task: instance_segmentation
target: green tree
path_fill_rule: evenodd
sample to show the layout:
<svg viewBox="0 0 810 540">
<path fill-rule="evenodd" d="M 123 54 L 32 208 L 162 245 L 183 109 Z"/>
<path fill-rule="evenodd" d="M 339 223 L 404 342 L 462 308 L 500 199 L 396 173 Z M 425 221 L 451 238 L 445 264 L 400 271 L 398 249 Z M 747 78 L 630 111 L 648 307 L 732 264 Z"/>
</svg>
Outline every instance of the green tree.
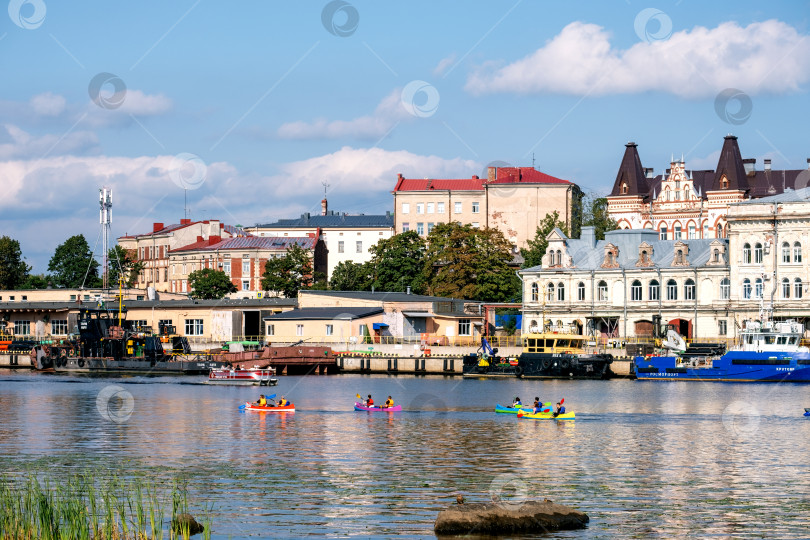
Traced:
<svg viewBox="0 0 810 540">
<path fill-rule="evenodd" d="M 51 283 L 51 277 L 43 274 L 29 274 L 19 288 L 32 290 L 37 289 L 46 289 Z"/>
<path fill-rule="evenodd" d="M 276 291 L 289 298 L 296 297 L 299 290 L 310 288 L 313 281 L 313 270 L 309 252 L 296 244 L 289 249 L 284 257 L 270 259 L 266 262 L 261 284 L 264 291 Z"/>
<path fill-rule="evenodd" d="M 116 245 L 108 251 L 108 282 L 110 287 L 117 287 L 120 271 L 123 268 L 124 283 L 124 287 L 130 288 L 135 286 L 139 275 L 145 266 L 143 262 L 137 260 L 136 255 L 120 246 Z"/>
<path fill-rule="evenodd" d="M 99 264 L 94 258 L 85 237 L 80 234 L 71 237 L 57 247 L 49 263 L 48 269 L 52 274 L 54 285 L 63 286 L 67 288 L 92 287 L 99 286 L 100 282 L 98 274 Z"/>
<path fill-rule="evenodd" d="M 223 271 L 207 268 L 191 272 L 188 276 L 188 283 L 191 290 L 191 297 L 199 299 L 220 299 L 231 293 L 236 292 L 236 288 L 227 274 Z"/>
<path fill-rule="evenodd" d="M 521 256 L 524 258 L 523 268 L 528 268 L 540 265 L 548 246 L 548 241 L 546 237 L 558 226 L 567 235 L 567 226 L 559 219 L 559 214 L 556 210 L 552 213 L 546 215 L 540 223 L 536 230 L 535 238 L 527 242 L 528 247 L 520 249 Z"/>
<path fill-rule="evenodd" d="M 358 264 L 351 261 L 342 261 L 336 265 L 333 271 L 329 286 L 331 290 L 346 291 L 370 291 L 374 280 L 373 273 L 373 266 L 369 263 Z"/>
<path fill-rule="evenodd" d="M 609 216 L 608 209 L 608 202 L 606 197 L 600 197 L 593 194 L 590 194 L 585 197 L 583 223 L 584 226 L 593 226 L 595 229 L 596 240 L 604 240 L 605 231 L 606 232 L 618 229 L 618 225 L 616 221 Z"/>
<path fill-rule="evenodd" d="M 498 229 L 481 229 L 455 223 L 437 225 L 428 236 L 424 274 L 428 293 L 433 295 L 496 302 L 518 299 L 520 290 L 520 280 L 510 266 L 512 260 L 511 245 Z"/>
<path fill-rule="evenodd" d="M 374 278 L 373 285 L 376 290 L 394 292 L 405 292 L 409 286 L 414 294 L 423 292 L 422 274 L 425 262 L 425 241 L 414 231 L 408 231 L 380 241 L 369 249 L 372 255 L 371 264 Z"/>
<path fill-rule="evenodd" d="M 22 252 L 19 242 L 7 236 L 2 236 L 0 239 L 0 290 L 12 290 L 19 287 L 25 280 L 31 269 L 23 260 Z"/>
</svg>

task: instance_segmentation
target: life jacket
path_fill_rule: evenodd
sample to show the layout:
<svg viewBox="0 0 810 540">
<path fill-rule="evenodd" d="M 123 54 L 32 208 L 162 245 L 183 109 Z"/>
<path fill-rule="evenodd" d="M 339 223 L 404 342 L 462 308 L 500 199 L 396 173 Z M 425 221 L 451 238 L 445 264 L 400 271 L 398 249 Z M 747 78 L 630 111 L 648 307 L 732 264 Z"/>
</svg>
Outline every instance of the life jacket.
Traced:
<svg viewBox="0 0 810 540">
<path fill-rule="evenodd" d="M 367 407 L 371 407 L 375 404 L 374 403 L 373 399 L 369 398 L 367 401 L 366 405 Z"/>
<path fill-rule="evenodd" d="M 259 400 L 258 404 L 261 406 L 266 406 L 267 404 L 267 402 L 265 398 L 263 397 L 262 396 Z"/>
<path fill-rule="evenodd" d="M 280 400 L 278 406 L 286 406 L 288 403 L 289 402 L 285 399 L 283 398 L 281 399 Z"/>
<path fill-rule="evenodd" d="M 394 406 L 394 402 L 393 399 L 389 399 L 391 398 L 387 399 L 385 403 L 385 407 L 390 407 Z"/>
</svg>

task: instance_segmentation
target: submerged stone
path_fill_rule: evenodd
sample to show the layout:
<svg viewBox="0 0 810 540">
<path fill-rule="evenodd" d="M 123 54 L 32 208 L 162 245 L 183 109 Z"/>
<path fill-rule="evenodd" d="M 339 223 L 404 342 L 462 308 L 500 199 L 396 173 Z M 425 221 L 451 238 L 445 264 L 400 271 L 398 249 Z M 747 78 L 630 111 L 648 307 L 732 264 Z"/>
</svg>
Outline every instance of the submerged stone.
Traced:
<svg viewBox="0 0 810 540">
<path fill-rule="evenodd" d="M 198 523 L 193 516 L 187 513 L 182 513 L 177 515 L 175 519 L 173 519 L 171 524 L 174 531 L 180 533 L 187 529 L 190 535 L 195 535 L 204 531 L 204 526 Z"/>
<path fill-rule="evenodd" d="M 486 503 L 482 504 L 455 504 L 439 512 L 433 529 L 437 535 L 458 534 L 498 534 L 547 532 L 585 528 L 590 519 L 584 512 L 546 500 L 542 502 L 534 501 L 524 503 L 520 505 L 513 505 Z"/>
</svg>

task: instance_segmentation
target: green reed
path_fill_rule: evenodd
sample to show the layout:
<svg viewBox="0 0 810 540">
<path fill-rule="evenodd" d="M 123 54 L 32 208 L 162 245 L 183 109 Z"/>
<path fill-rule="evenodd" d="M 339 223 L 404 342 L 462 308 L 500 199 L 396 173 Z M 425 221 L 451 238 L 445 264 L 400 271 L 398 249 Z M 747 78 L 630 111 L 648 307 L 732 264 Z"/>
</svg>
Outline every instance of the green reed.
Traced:
<svg viewBox="0 0 810 540">
<path fill-rule="evenodd" d="M 156 484 L 138 478 L 125 480 L 117 477 L 98 480 L 90 474 L 73 476 L 53 485 L 49 479 L 42 481 L 33 475 L 23 479 L 0 476 L 0 540 L 162 540 L 167 531 L 169 540 L 190 539 L 188 527 L 178 531 L 169 526 L 164 532 L 164 520 L 166 504 L 171 504 L 171 519 L 189 511 L 187 482 L 175 480 L 165 498 Z M 211 508 L 206 506 L 203 537 L 209 540 Z"/>
</svg>

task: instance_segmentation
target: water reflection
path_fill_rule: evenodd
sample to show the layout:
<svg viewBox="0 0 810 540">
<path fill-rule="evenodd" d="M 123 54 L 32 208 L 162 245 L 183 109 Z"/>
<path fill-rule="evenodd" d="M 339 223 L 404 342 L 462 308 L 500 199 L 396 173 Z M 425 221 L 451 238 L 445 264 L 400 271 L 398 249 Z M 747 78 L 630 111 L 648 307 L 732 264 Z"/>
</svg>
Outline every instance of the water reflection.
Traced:
<svg viewBox="0 0 810 540">
<path fill-rule="evenodd" d="M 189 379 L 129 380 L 73 379 L 9 373 L 0 374 L 0 445 L 4 473 L 20 473 L 34 467 L 56 475 L 84 469 L 111 468 L 162 479 L 185 473 L 190 481 L 192 502 L 214 504 L 215 538 L 299 537 L 306 535 L 357 537 L 430 537 L 436 512 L 463 494 L 469 502 L 547 498 L 584 509 L 593 519 L 587 530 L 554 535 L 566 538 L 678 537 L 692 535 L 806 537 L 804 526 L 810 484 L 804 468 L 810 422 L 802 417 L 806 386 L 651 383 L 627 381 L 469 381 L 440 378 L 396 378 L 380 376 L 282 377 L 279 388 L 297 404 L 295 414 L 239 412 L 238 404 L 257 399 L 259 389 L 188 384 Z M 577 412 L 576 422 L 532 421 L 492 413 L 493 404 L 507 402 L 516 395 L 566 401 L 566 408 Z M 132 395 L 134 407 L 125 422 L 104 418 L 96 404 L 97 395 L 109 384 L 119 385 Z M 359 392 L 393 397 L 408 409 L 400 413 L 353 412 L 354 395 Z M 739 423 L 749 413 L 737 410 L 741 395 L 757 409 L 758 423 Z"/>
</svg>

